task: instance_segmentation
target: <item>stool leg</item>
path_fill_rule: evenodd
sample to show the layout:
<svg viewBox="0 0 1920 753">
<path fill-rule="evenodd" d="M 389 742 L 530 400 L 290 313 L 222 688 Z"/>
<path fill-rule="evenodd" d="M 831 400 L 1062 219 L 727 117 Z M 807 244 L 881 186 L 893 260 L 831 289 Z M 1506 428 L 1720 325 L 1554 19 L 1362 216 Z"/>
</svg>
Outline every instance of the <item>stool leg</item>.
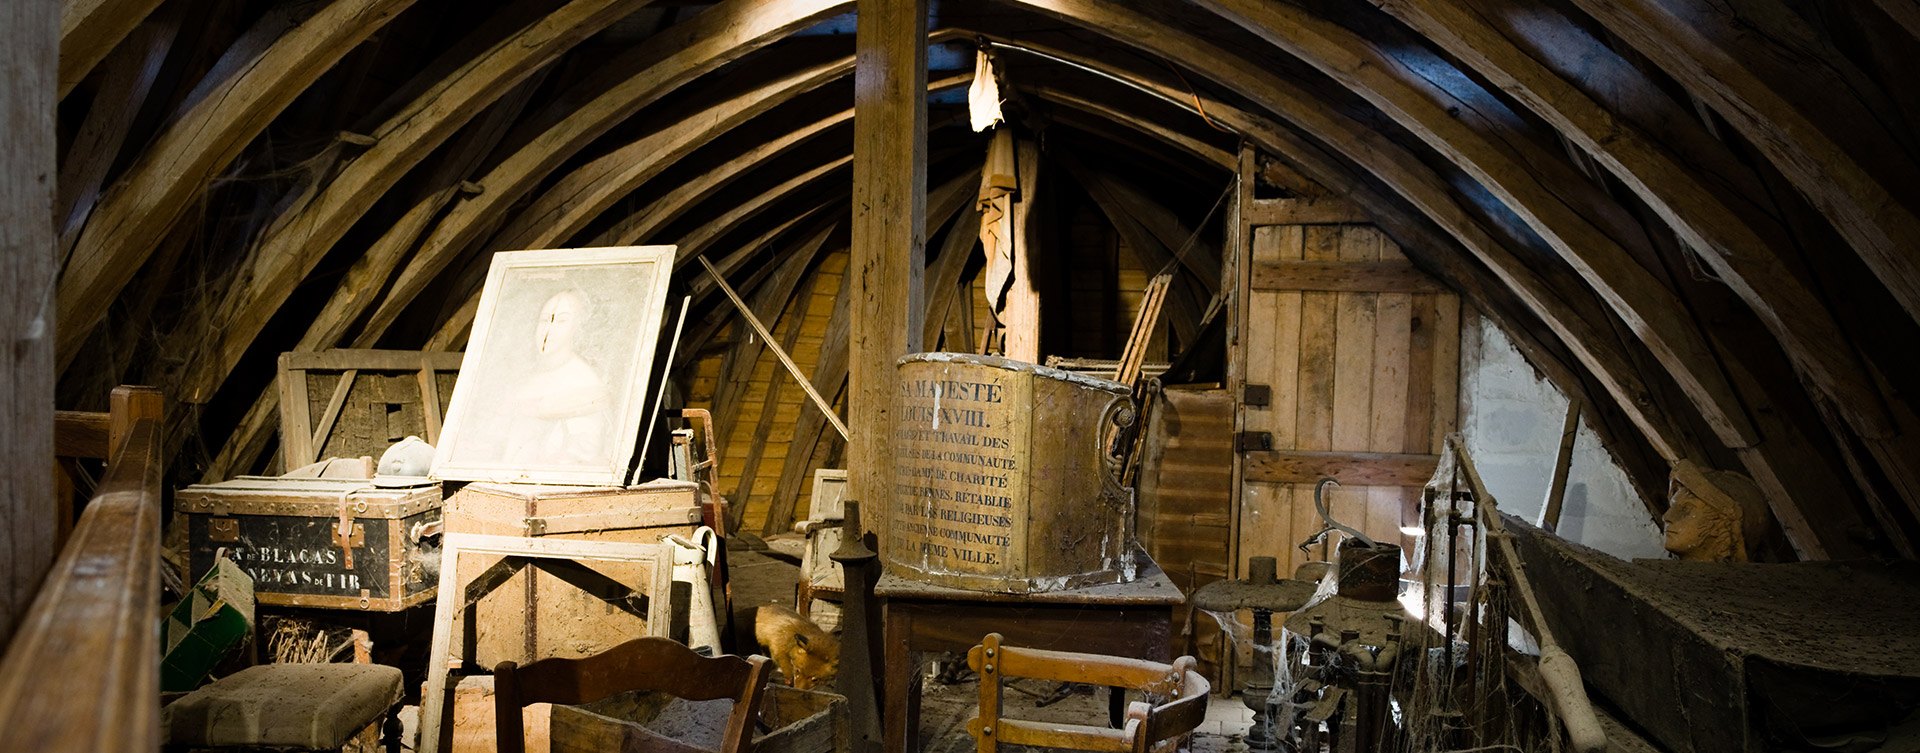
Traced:
<svg viewBox="0 0 1920 753">
<path fill-rule="evenodd" d="M 401 753 L 402 747 L 403 726 L 399 717 L 400 704 L 396 704 L 387 711 L 382 727 L 382 740 L 387 753 Z"/>
</svg>

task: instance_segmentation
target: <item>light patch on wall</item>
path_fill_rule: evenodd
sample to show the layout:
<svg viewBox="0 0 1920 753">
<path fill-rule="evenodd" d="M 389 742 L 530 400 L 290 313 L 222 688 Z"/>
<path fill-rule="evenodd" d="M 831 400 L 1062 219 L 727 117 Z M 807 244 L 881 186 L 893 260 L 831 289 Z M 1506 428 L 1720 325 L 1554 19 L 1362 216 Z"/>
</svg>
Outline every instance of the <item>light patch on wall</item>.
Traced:
<svg viewBox="0 0 1920 753">
<path fill-rule="evenodd" d="M 1554 463 L 1568 400 L 1549 382 L 1539 377 L 1505 334 L 1484 317 L 1476 317 L 1467 328 L 1462 361 L 1462 428 L 1470 453 L 1501 510 L 1535 523 L 1539 520 Z M 1622 558 L 1665 558 L 1661 532 L 1625 475 L 1589 428 L 1582 424 L 1576 438 L 1558 533 L 1567 539 Z"/>
</svg>

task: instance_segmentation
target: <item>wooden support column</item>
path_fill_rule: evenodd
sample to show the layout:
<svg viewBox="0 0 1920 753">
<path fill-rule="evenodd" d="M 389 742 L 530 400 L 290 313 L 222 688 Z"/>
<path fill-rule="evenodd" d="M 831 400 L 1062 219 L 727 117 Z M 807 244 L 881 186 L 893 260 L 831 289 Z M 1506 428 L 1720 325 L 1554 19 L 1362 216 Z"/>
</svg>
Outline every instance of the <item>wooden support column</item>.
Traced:
<svg viewBox="0 0 1920 753">
<path fill-rule="evenodd" d="M 0 4 L 0 29 L 4 29 L 5 44 L 0 45 L 0 149 L 0 290 L 0 330 L 5 332 L 4 368 L 0 368 L 0 469 L 0 647 L 5 645 L 53 562 L 56 534 L 53 477 L 48 468 L 54 454 L 54 324 L 52 301 L 55 271 L 52 211 L 56 170 L 55 97 L 61 5 L 55 0 L 21 0 Z"/>
<path fill-rule="evenodd" d="M 853 275 L 850 332 L 849 410 L 851 421 L 849 461 L 850 498 L 865 502 L 870 513 L 868 527 L 879 536 L 882 558 L 893 555 L 885 535 L 892 497 L 892 403 L 896 359 L 920 348 L 925 244 L 927 0 L 858 0 L 856 32 L 854 171 L 851 257 L 848 274 Z"/>
</svg>

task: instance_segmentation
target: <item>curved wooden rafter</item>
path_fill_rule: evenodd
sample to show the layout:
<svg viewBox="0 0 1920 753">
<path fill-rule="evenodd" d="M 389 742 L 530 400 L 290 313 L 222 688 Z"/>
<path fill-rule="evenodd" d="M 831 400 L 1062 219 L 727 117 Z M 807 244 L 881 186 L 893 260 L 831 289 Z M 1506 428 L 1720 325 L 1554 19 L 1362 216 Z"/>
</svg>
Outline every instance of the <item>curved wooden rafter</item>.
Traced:
<svg viewBox="0 0 1920 753">
<path fill-rule="evenodd" d="M 854 69 L 851 55 L 802 69 L 732 97 L 670 127 L 613 150 L 558 180 L 526 209 L 518 213 L 488 246 L 496 250 L 548 247 L 573 236 L 604 211 L 681 157 L 722 133 L 804 93 L 846 76 Z M 851 109 L 795 130 L 794 134 L 815 133 L 852 118 Z M 929 84 L 930 91 L 962 85 L 971 80 L 971 72 Z M 930 45 L 957 35 L 950 32 L 930 35 Z M 628 235 L 645 238 L 647 232 L 627 233 L 610 231 L 601 237 Z"/>
<path fill-rule="evenodd" d="M 480 297 L 479 290 L 464 291 L 460 298 L 464 302 L 438 325 L 435 332 L 424 345 L 424 349 L 432 351 L 453 350 L 462 343 L 476 315 Z M 759 249 L 767 246 L 795 227 L 814 217 L 833 204 L 830 199 L 811 205 L 753 239 L 741 245 L 740 249 Z"/>
<path fill-rule="evenodd" d="M 1864 367 L 1818 294 L 1781 262 L 1785 252 L 1761 236 L 1753 223 L 1650 135 L 1620 118 L 1511 42 L 1479 14 L 1454 2 L 1431 0 L 1373 0 L 1537 113 L 1597 160 L 1648 204 L 1684 241 L 1700 251 L 1697 256 L 1736 292 L 1772 331 L 1808 378 L 1835 402 L 1862 436 L 1884 438 L 1893 430 L 1879 391 L 1869 380 Z M 1606 60 L 1596 49 L 1587 55 L 1587 66 Z"/>
<path fill-rule="evenodd" d="M 848 155 L 818 165 L 765 190 L 754 198 L 741 202 L 677 241 L 680 248 L 675 264 L 676 271 L 706 250 L 715 240 L 788 196 L 809 186 L 847 164 L 852 158 Z M 661 224 L 620 221 L 590 242 L 589 246 L 626 246 L 654 241 L 652 234 Z M 448 320 L 439 325 L 431 342 L 447 344 L 469 327 L 477 306 L 479 290 L 466 291 L 463 303 Z M 687 207 L 709 196 L 710 191 L 672 195 L 673 205 L 659 200 L 640 212 L 657 218 L 679 215 Z M 753 149 L 708 173 L 696 183 L 717 189 L 715 173 L 726 172 L 735 175 L 753 163 L 750 158 L 761 151 Z M 763 244 L 749 244 L 734 251 L 715 265 L 724 274 L 729 274 Z M 695 277 L 689 283 L 697 304 L 714 290 L 712 283 L 705 277 Z M 952 77 L 931 83 L 930 89 L 956 86 L 971 78 L 970 74 L 964 77 Z M 715 105 L 716 109 L 730 108 L 736 101 L 764 95 L 756 88 L 728 102 Z M 850 110 L 828 117 L 813 124 L 821 127 L 842 121 L 842 115 L 851 118 Z M 697 143 L 688 145 L 689 150 L 718 136 L 710 131 Z M 571 234 L 542 236 L 549 243 L 558 243 Z M 631 155 L 635 160 L 658 153 L 640 151 Z M 581 217 L 580 225 L 584 225 L 595 217 Z M 706 122 L 707 118 L 693 118 L 694 122 Z"/>
<path fill-rule="evenodd" d="M 55 228 L 59 238 L 59 263 L 64 266 L 85 223 L 92 212 L 115 157 L 120 153 L 139 109 L 146 99 L 180 31 L 179 12 L 157 14 L 102 61 L 103 68 L 83 121 L 61 163 L 56 187 Z"/>
<path fill-rule="evenodd" d="M 462 192 L 462 182 L 476 169 L 480 159 L 500 141 L 545 76 L 538 72 L 506 95 L 452 141 L 447 156 L 432 168 L 425 183 L 433 188 L 361 254 L 353 263 L 292 350 L 309 353 L 339 345 L 354 316 L 379 295 L 381 285 L 439 212 Z M 269 442 L 269 432 L 277 421 L 278 389 L 266 386 L 203 472 L 203 483 L 214 483 L 228 479 L 245 467 L 251 467 Z"/>
<path fill-rule="evenodd" d="M 1514 212 L 1590 285 L 1656 356 L 1696 404 L 1721 442 L 1731 448 L 1749 447 L 1761 441 L 1709 343 L 1677 295 L 1638 262 L 1619 236 L 1595 220 L 1604 211 L 1619 211 L 1573 189 L 1593 186 L 1561 161 L 1539 153 L 1527 154 L 1524 139 L 1497 140 L 1498 124 L 1485 120 L 1497 105 L 1485 92 L 1465 91 L 1466 83 L 1444 89 L 1356 34 L 1287 3 L 1261 3 L 1254 0 L 1196 0 L 1200 3 L 1311 65 L 1359 95 L 1465 171 Z"/>
<path fill-rule="evenodd" d="M 454 69 L 425 86 L 426 90 L 370 134 L 375 142 L 330 175 L 317 194 L 274 222 L 250 250 L 238 284 L 231 288 L 203 326 L 189 324 L 174 335 L 172 351 L 195 354 L 184 364 L 175 392 L 183 402 L 204 403 L 228 376 L 272 316 L 341 237 L 400 179 L 476 115 L 527 77 L 596 32 L 640 8 L 651 0 L 572 0 L 516 32 L 502 37 L 475 56 L 446 66 Z M 480 44 L 470 41 L 454 46 L 455 55 Z M 475 37 L 490 37 L 498 32 L 484 26 Z M 443 66 L 428 66 L 429 75 Z"/>
<path fill-rule="evenodd" d="M 161 5 L 161 0 L 69 0 L 62 4 L 58 70 L 57 75 L 58 97 L 63 99 L 138 26 Z"/>
<path fill-rule="evenodd" d="M 277 7 L 243 36 L 188 98 L 194 103 L 165 128 L 101 199 L 80 236 L 68 266 L 62 270 L 57 297 L 58 365 L 68 365 L 113 301 L 198 194 L 299 94 L 375 31 L 382 27 L 413 0 L 336 0 L 315 11 L 309 3 Z"/>
<path fill-rule="evenodd" d="M 851 0 L 778 0 L 774 2 L 727 0 L 642 42 L 632 58 L 643 63 L 631 76 L 593 96 L 562 94 L 561 101 L 585 100 L 500 163 L 477 182 L 485 191 L 457 204 L 441 221 L 405 267 L 371 317 L 365 332 L 382 333 L 432 280 L 499 219 L 504 209 L 517 201 L 541 179 L 584 146 L 643 107 L 714 69 L 740 58 L 818 20 L 851 8 Z"/>
<path fill-rule="evenodd" d="M 1657 459 L 1740 459 L 1803 555 L 1843 556 L 1863 551 L 1842 510 L 1816 507 L 1824 488 L 1851 488 L 1920 507 L 1920 472 L 1905 471 L 1920 446 L 1911 404 L 1888 375 L 1912 370 L 1891 348 L 1846 330 L 1897 305 L 1920 322 L 1919 139 L 1903 130 L 1914 100 L 1885 80 L 1894 48 L 1878 29 L 1868 56 L 1842 46 L 1858 28 L 1818 29 L 1780 0 L 1581 0 L 1522 18 L 1520 0 L 1369 0 L 1376 8 L 1213 0 L 1127 4 L 1082 0 L 1006 0 L 977 24 L 1026 45 L 1028 36 L 1061 40 L 1063 61 L 1124 82 L 1237 131 L 1295 173 L 1362 204 L 1409 256 L 1495 317 L 1564 391 L 1588 390 L 1614 437 L 1630 437 L 1642 491 Z M 165 340 L 153 371 L 180 379 L 189 400 L 209 400 L 294 292 L 376 206 L 407 211 L 359 257 L 295 348 L 374 342 L 429 289 L 458 304 L 489 250 L 563 245 L 598 227 L 602 243 L 634 242 L 669 231 L 751 289 L 835 230 L 818 220 L 849 197 L 832 189 L 849 158 L 834 145 L 799 165 L 789 154 L 844 125 L 852 111 L 772 122 L 770 110 L 845 74 L 850 58 L 818 62 L 828 39 L 784 44 L 770 74 L 710 75 L 853 4 L 844 0 L 725 0 L 663 28 L 630 23 L 611 37 L 637 43 L 610 60 L 569 62 L 565 75 L 589 78 L 558 92 L 540 91 L 534 118 L 503 111 L 466 125 L 495 95 L 474 85 L 447 111 L 329 148 L 330 174 L 282 202 L 290 208 L 248 248 L 239 270 L 213 274 L 223 291 Z M 57 294 L 59 364 L 70 364 L 112 304 L 115 329 L 146 296 L 125 288 L 165 239 L 183 249 L 192 235 L 180 220 L 221 173 L 276 146 L 260 137 L 294 100 L 361 74 L 324 75 L 412 0 L 320 0 L 276 6 L 229 51 L 160 130 L 109 119 L 111 101 L 149 118 L 166 108 L 138 101 L 166 48 L 156 0 L 73 0 L 69 16 L 96 14 L 62 60 L 58 90 L 87 96 L 68 107 L 95 122 L 72 131 L 59 195 L 72 257 Z M 1036 112 L 1087 135 L 1085 155 L 1132 149 L 1187 161 L 1199 175 L 1243 165 L 1201 126 L 1130 111 L 1121 95 L 1013 75 L 1013 93 L 1047 105 Z M 582 154 L 611 130 L 698 81 L 700 112 L 604 153 Z M 265 395 L 222 451 L 227 472 L 266 436 L 275 406 Z M 929 292 L 924 335 L 943 331 L 940 296 L 959 299 L 964 256 L 942 253 L 927 268 L 956 278 Z M 529 52 L 488 72 L 501 94 L 533 102 L 536 91 L 509 85 L 559 55 Z M 741 150 L 682 184 L 660 188 L 657 177 L 721 140 Z M 1183 217 L 1166 215 L 1158 229 L 1133 225 L 1133 245 L 1184 242 Z M 1865 264 L 1820 270 L 1826 222 Z M 1882 283 L 1860 304 L 1822 287 L 1866 272 Z M 648 0 L 554 0 L 560 14 L 595 5 L 614 15 Z M 82 144 L 148 141 L 120 176 L 108 176 L 120 149 Z M 450 346 L 472 316 L 470 305 L 442 324 L 430 346 Z M 940 223 L 945 249 L 972 248 L 959 223 Z M 470 85 L 454 66 L 418 92 Z M 695 334 L 731 317 L 723 304 L 707 306 Z M 576 41 L 605 23 L 553 21 Z M 496 26 L 539 5 L 521 3 L 480 22 Z M 1819 67 L 1812 78 L 1786 78 L 1796 60 Z M 1240 26 L 1214 38 L 1207 12 Z M 1912 21 L 1885 1 L 1870 17 Z M 1884 526 L 1911 526 L 1872 503 Z M 726 186 L 752 199 L 714 203 Z M 613 215 L 640 193 L 659 198 Z M 779 157 L 780 175 L 750 169 Z M 227 256 L 186 253 L 189 266 Z M 205 271 L 184 266 L 176 287 Z M 753 120 L 765 137 L 736 135 Z M 1128 189 L 1151 184 L 1112 173 Z M 696 296 L 712 284 L 689 275 Z"/>
<path fill-rule="evenodd" d="M 1230 152 L 1212 145 L 1155 121 L 1134 116 L 1111 105 L 1052 86 L 1038 86 L 1024 83 L 1016 85 L 1019 91 L 1092 117 L 1122 124 L 1192 157 L 1230 173 L 1236 169 L 1236 157 Z"/>
<path fill-rule="evenodd" d="M 1898 160 L 1899 151 L 1872 137 L 1873 120 L 1855 99 L 1861 89 L 1832 79 L 1852 66 L 1796 40 L 1773 37 L 1749 19 L 1728 18 L 1728 10 L 1706 2 L 1684 7 L 1670 0 L 1574 0 L 1574 4 L 1681 83 L 1692 95 L 1705 102 L 1750 140 L 1834 226 L 1910 315 L 1920 320 L 1920 256 L 1913 253 L 1914 244 L 1920 241 L 1920 220 L 1910 202 L 1917 200 L 1886 184 L 1847 147 L 1854 141 L 1868 140 L 1875 158 L 1911 167 L 1913 159 Z"/>
<path fill-rule="evenodd" d="M 1602 323 L 1574 310 L 1548 280 L 1520 260 L 1461 205 L 1452 187 L 1403 147 L 1301 91 L 1239 65 L 1235 56 L 1187 35 L 1178 35 L 1153 20 L 1132 14 L 1102 16 L 1108 23 L 1094 30 L 1181 61 L 1192 70 L 1220 81 L 1233 81 L 1242 96 L 1320 140 L 1361 170 L 1376 177 L 1468 250 L 1526 305 L 1606 388 L 1662 457 L 1673 459 L 1698 454 L 1693 442 L 1671 417 L 1652 409 L 1651 391 L 1626 354 L 1608 344 L 1611 339 L 1597 327 Z M 1242 133 L 1259 134 L 1262 145 L 1277 154 L 1295 154 L 1318 149 L 1285 127 L 1261 128 L 1264 120 L 1223 102 L 1207 101 L 1207 112 Z M 1086 10 L 1078 0 L 1020 0 L 1042 10 L 1071 19 L 1062 9 Z M 1172 98 L 1185 98 L 1190 94 L 1133 73 L 1128 78 Z M 1121 69 L 1055 48 L 1044 51 L 1083 65 L 1097 64 L 1110 75 Z M 1331 168 L 1323 174 L 1302 170 L 1324 183 Z"/>
</svg>

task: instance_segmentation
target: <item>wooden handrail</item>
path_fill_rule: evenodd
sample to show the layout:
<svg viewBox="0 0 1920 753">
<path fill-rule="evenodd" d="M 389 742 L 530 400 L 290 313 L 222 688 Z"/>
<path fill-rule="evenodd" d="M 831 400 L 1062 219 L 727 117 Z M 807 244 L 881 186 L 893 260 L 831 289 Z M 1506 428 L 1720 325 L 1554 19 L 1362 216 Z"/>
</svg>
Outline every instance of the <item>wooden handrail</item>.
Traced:
<svg viewBox="0 0 1920 753">
<path fill-rule="evenodd" d="M 159 555 L 162 461 L 160 449 L 162 402 L 157 389 L 120 387 L 115 390 L 111 437 L 117 441 L 106 475 L 19 626 L 0 664 L 0 726 L 9 749 L 60 752 L 148 753 L 159 748 Z"/>
</svg>

